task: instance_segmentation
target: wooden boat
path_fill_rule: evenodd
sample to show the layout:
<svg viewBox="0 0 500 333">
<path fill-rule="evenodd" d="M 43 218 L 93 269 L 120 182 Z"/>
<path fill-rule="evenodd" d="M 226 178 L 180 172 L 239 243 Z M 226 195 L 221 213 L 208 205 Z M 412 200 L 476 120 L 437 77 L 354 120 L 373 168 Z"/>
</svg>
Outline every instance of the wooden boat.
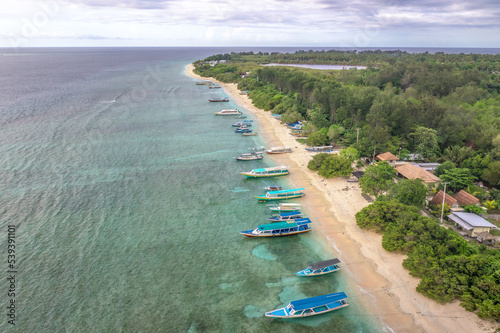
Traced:
<svg viewBox="0 0 500 333">
<path fill-rule="evenodd" d="M 238 128 L 234 131 L 237 133 L 251 133 L 252 131 L 251 129 L 245 126 L 243 126 Z"/>
<path fill-rule="evenodd" d="M 269 191 L 277 191 L 282 190 L 282 187 L 277 185 L 269 185 L 271 186 L 266 186 L 264 189 L 264 190 Z"/>
<path fill-rule="evenodd" d="M 304 148 L 308 151 L 315 152 L 321 152 L 328 153 L 333 151 L 333 146 L 317 146 L 315 147 L 310 147 Z"/>
<path fill-rule="evenodd" d="M 233 124 L 232 123 L 232 127 L 250 126 L 252 126 L 252 123 L 250 122 L 237 122 Z"/>
<path fill-rule="evenodd" d="M 287 221 L 291 220 L 300 219 L 302 218 L 302 214 L 299 210 L 299 212 L 292 212 L 280 213 L 279 215 L 268 218 L 269 221 L 276 222 Z"/>
<path fill-rule="evenodd" d="M 251 133 L 244 133 L 241 135 L 246 136 L 253 136 L 257 135 L 257 132 L 253 132 Z"/>
<path fill-rule="evenodd" d="M 280 203 L 277 205 L 272 205 L 270 208 L 271 211 L 276 212 L 287 212 L 300 211 L 301 207 L 301 204 L 293 203 Z"/>
<path fill-rule="evenodd" d="M 311 316 L 325 313 L 339 309 L 348 306 L 348 304 L 345 300 L 348 296 L 343 292 L 330 294 L 292 301 L 286 307 L 278 309 L 265 313 L 265 316 L 277 318 L 294 318 Z"/>
<path fill-rule="evenodd" d="M 241 174 L 249 178 L 256 178 L 273 177 L 287 175 L 289 174 L 289 169 L 285 166 L 279 166 L 277 167 L 264 168 L 254 169 L 249 172 L 241 172 Z"/>
<path fill-rule="evenodd" d="M 226 109 L 213 113 L 216 115 L 226 116 L 241 115 L 242 113 L 242 112 L 236 109 Z"/>
<path fill-rule="evenodd" d="M 216 97 L 218 98 L 213 98 L 209 99 L 209 102 L 229 102 L 229 99 L 224 97 Z"/>
<path fill-rule="evenodd" d="M 239 161 L 260 160 L 261 159 L 263 159 L 263 157 L 262 153 L 244 153 L 237 157 L 232 157 L 235 159 Z"/>
<path fill-rule="evenodd" d="M 266 151 L 266 153 L 271 154 L 289 153 L 293 152 L 291 151 L 293 150 L 289 147 L 274 147 Z"/>
<path fill-rule="evenodd" d="M 247 237 L 276 237 L 292 235 L 303 233 L 311 231 L 310 225 L 311 221 L 307 218 L 285 222 L 280 222 L 260 225 L 254 230 L 240 231 L 241 234 Z"/>
<path fill-rule="evenodd" d="M 336 258 L 331 259 L 324 261 L 318 262 L 310 265 L 305 269 L 295 273 L 295 275 L 304 277 L 307 276 L 314 276 L 328 274 L 339 270 L 340 268 L 339 264 L 340 260 Z"/>
<path fill-rule="evenodd" d="M 306 190 L 303 188 L 300 188 L 296 189 L 292 189 L 276 191 L 271 191 L 266 193 L 265 195 L 255 196 L 259 201 L 281 200 L 284 200 L 298 198 L 303 196 L 306 194 L 302 191 Z"/>
</svg>

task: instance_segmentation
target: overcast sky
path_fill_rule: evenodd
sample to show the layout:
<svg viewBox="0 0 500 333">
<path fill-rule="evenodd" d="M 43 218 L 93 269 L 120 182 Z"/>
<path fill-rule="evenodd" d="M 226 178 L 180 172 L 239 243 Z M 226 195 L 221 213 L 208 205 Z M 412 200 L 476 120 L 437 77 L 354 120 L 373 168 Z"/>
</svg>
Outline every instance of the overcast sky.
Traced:
<svg viewBox="0 0 500 333">
<path fill-rule="evenodd" d="M 0 13 L 0 47 L 66 46 L 314 46 L 369 47 L 500 47 L 500 0 L 408 0 L 390 0 L 386 1 L 374 0 L 212 0 L 16 0 L 3 7 Z"/>
</svg>

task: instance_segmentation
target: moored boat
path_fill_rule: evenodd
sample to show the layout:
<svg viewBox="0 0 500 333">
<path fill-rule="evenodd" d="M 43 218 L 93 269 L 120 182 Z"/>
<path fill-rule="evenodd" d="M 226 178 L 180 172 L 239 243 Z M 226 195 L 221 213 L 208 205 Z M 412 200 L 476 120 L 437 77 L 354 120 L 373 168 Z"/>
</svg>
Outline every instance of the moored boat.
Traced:
<svg viewBox="0 0 500 333">
<path fill-rule="evenodd" d="M 196 82 L 196 85 L 205 85 L 210 86 L 214 85 L 214 83 L 209 81 L 200 81 Z"/>
<path fill-rule="evenodd" d="M 277 191 L 282 190 L 282 187 L 277 185 L 272 185 L 264 187 L 264 190 L 269 191 Z"/>
<path fill-rule="evenodd" d="M 254 136 L 258 134 L 257 132 L 252 132 L 250 133 L 244 133 L 241 135 L 246 136 Z"/>
<path fill-rule="evenodd" d="M 249 172 L 241 172 L 241 174 L 249 178 L 254 178 L 273 177 L 286 175 L 290 174 L 289 173 L 288 167 L 284 166 L 280 166 L 276 167 L 264 168 L 254 169 Z"/>
<path fill-rule="evenodd" d="M 300 276 L 313 276 L 322 275 L 334 272 L 340 269 L 339 263 L 340 265 L 340 260 L 336 258 L 331 259 L 324 261 L 318 262 L 310 265 L 305 269 L 294 274 Z"/>
<path fill-rule="evenodd" d="M 301 204 L 293 203 L 280 203 L 277 205 L 272 205 L 270 208 L 271 211 L 276 212 L 287 212 L 300 211 L 301 207 Z"/>
<path fill-rule="evenodd" d="M 271 154 L 275 154 L 288 153 L 292 152 L 292 149 L 289 147 L 273 147 L 268 150 L 266 150 L 266 153 Z"/>
<path fill-rule="evenodd" d="M 329 294 L 293 301 L 292 301 L 285 307 L 264 313 L 266 317 L 283 318 L 294 318 L 310 316 L 321 314 L 336 310 L 348 306 L 346 300 L 347 296 L 343 291 L 338 293 Z"/>
<path fill-rule="evenodd" d="M 281 213 L 276 216 L 274 216 L 267 219 L 274 222 L 288 221 L 289 220 L 301 219 L 302 218 L 302 214 L 299 210 L 299 212 L 291 212 Z"/>
<path fill-rule="evenodd" d="M 209 89 L 217 89 L 221 88 L 221 86 L 215 85 L 209 85 Z"/>
<path fill-rule="evenodd" d="M 224 97 L 215 97 L 217 98 L 213 98 L 209 99 L 209 102 L 229 102 L 229 99 Z"/>
<path fill-rule="evenodd" d="M 245 126 L 243 126 L 238 128 L 234 131 L 237 133 L 251 133 L 252 131 L 251 129 Z"/>
<path fill-rule="evenodd" d="M 254 196 L 260 201 L 283 200 L 298 198 L 303 196 L 306 194 L 302 191 L 306 190 L 303 188 L 296 188 L 298 189 L 293 189 L 274 191 L 270 191 L 265 194 L 266 195 Z"/>
<path fill-rule="evenodd" d="M 276 237 L 292 235 L 303 233 L 311 231 L 311 226 L 310 228 L 311 221 L 307 218 L 302 219 L 298 219 L 291 221 L 280 222 L 260 225 L 254 230 L 241 231 L 240 233 L 247 237 Z"/>
<path fill-rule="evenodd" d="M 237 160 L 240 161 L 259 160 L 264 158 L 263 157 L 262 153 L 243 153 L 239 157 L 235 157 L 233 158 Z"/>
<path fill-rule="evenodd" d="M 232 127 L 250 126 L 252 126 L 252 123 L 250 122 L 237 122 L 233 124 L 232 123 Z"/>
<path fill-rule="evenodd" d="M 218 112 L 213 113 L 216 115 L 226 116 L 239 115 L 243 114 L 242 113 L 242 112 L 236 109 L 226 109 Z"/>
</svg>

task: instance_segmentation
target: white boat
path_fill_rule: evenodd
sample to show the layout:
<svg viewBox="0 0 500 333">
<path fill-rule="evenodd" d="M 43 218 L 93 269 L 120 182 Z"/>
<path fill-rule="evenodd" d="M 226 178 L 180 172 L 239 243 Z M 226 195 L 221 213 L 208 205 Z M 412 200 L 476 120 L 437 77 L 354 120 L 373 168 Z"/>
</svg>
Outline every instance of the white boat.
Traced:
<svg viewBox="0 0 500 333">
<path fill-rule="evenodd" d="M 269 154 L 274 154 L 287 153 L 291 153 L 292 151 L 293 150 L 289 147 L 273 147 L 268 150 L 266 150 L 266 153 Z"/>
<path fill-rule="evenodd" d="M 262 153 L 258 152 L 256 153 L 244 153 L 242 154 L 238 157 L 234 157 L 234 159 L 241 161 L 257 160 L 262 159 L 263 159 L 263 157 Z"/>
<path fill-rule="evenodd" d="M 216 115 L 226 116 L 239 115 L 243 114 L 242 113 L 242 112 L 236 109 L 226 109 L 218 112 L 213 113 Z"/>
<path fill-rule="evenodd" d="M 293 203 L 279 203 L 278 205 L 274 205 L 270 207 L 270 210 L 276 212 L 287 212 L 300 211 L 301 207 L 301 204 Z"/>
<path fill-rule="evenodd" d="M 254 169 L 249 172 L 241 172 L 241 174 L 249 178 L 254 178 L 273 177 L 285 175 L 288 175 L 289 173 L 288 167 L 284 166 L 279 166 L 277 167 L 264 168 Z"/>
<path fill-rule="evenodd" d="M 325 313 L 339 309 L 348 306 L 346 300 L 347 296 L 343 291 L 338 293 L 330 294 L 293 301 L 289 303 L 286 307 L 271 311 L 265 313 L 265 316 L 277 318 L 297 318 L 316 315 Z"/>
</svg>

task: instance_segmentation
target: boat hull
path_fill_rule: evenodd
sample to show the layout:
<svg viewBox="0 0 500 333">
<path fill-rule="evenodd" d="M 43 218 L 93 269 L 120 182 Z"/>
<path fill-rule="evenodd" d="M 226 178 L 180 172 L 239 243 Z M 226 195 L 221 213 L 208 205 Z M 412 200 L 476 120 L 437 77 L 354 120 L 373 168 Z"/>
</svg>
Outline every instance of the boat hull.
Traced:
<svg viewBox="0 0 500 333">
<path fill-rule="evenodd" d="M 312 311 L 308 313 L 304 313 L 297 315 L 293 315 L 291 314 L 284 308 L 279 309 L 264 313 L 266 317 L 279 318 L 300 318 L 312 316 L 326 313 L 340 309 L 348 306 L 349 304 L 346 302 L 337 302 L 330 305 L 332 305 L 333 306 L 328 305 L 326 310 L 318 311 L 319 312 Z"/>
<path fill-rule="evenodd" d="M 256 196 L 254 197 L 260 201 L 268 201 L 281 200 L 285 200 L 297 198 L 303 197 L 305 194 L 301 193 L 303 194 L 297 195 L 293 195 L 285 197 L 272 197 L 260 196 Z"/>
<path fill-rule="evenodd" d="M 313 229 L 305 229 L 307 230 L 302 230 L 285 233 L 279 234 L 252 234 L 253 230 L 245 231 L 241 231 L 240 233 L 245 236 L 248 237 L 269 237 L 267 238 L 280 237 L 294 235 L 308 232 L 312 230 Z"/>
<path fill-rule="evenodd" d="M 328 271 L 316 273 L 312 272 L 307 272 L 307 269 L 305 269 L 294 274 L 301 277 L 317 276 L 329 274 L 337 271 L 341 269 L 340 268 L 336 268 Z"/>
<path fill-rule="evenodd" d="M 244 172 L 241 172 L 241 174 L 249 178 L 262 178 L 275 177 L 287 175 L 289 174 L 289 172 L 285 172 L 278 174 L 257 175 Z"/>
</svg>

